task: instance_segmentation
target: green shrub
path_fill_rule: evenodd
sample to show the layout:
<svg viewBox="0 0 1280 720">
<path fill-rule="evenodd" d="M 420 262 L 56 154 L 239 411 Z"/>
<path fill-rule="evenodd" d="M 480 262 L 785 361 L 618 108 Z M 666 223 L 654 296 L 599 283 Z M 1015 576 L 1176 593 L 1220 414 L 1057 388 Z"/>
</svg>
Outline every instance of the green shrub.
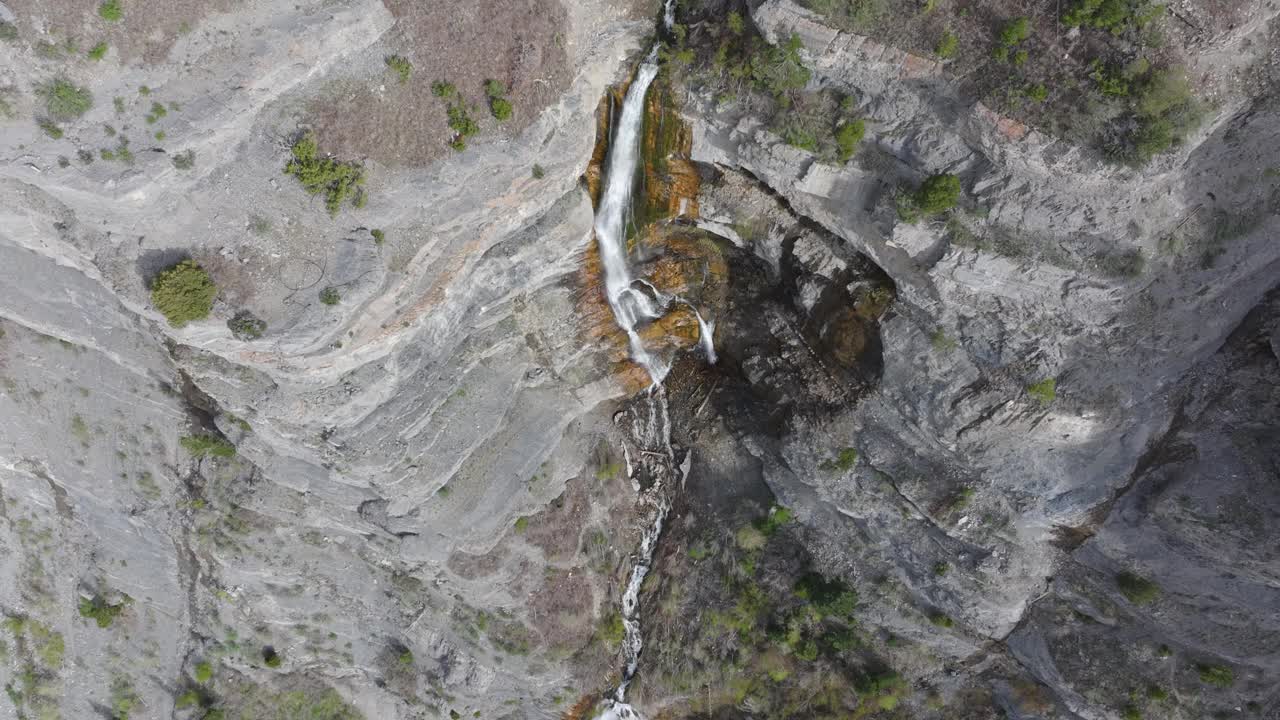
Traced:
<svg viewBox="0 0 1280 720">
<path fill-rule="evenodd" d="M 532 168 L 531 173 L 533 179 L 538 180 L 542 180 L 545 176 L 545 169 L 539 164 L 534 164 Z"/>
<path fill-rule="evenodd" d="M 823 470 L 844 472 L 853 468 L 856 464 L 858 457 L 858 453 L 855 447 L 844 447 L 839 450 L 835 459 L 825 461 L 820 465 Z"/>
<path fill-rule="evenodd" d="M 282 658 L 272 646 L 265 646 L 262 651 L 262 655 L 264 663 L 267 667 L 274 668 L 279 668 L 282 664 Z"/>
<path fill-rule="evenodd" d="M 325 287 L 319 294 L 319 298 L 322 303 L 326 305 L 335 305 L 339 303 L 341 299 L 339 291 L 334 287 L 330 286 L 331 287 Z"/>
<path fill-rule="evenodd" d="M 118 21 L 122 19 L 123 13 L 119 0 L 107 0 L 99 6 L 99 14 L 103 19 L 113 22 Z"/>
<path fill-rule="evenodd" d="M 936 613 L 930 616 L 930 622 L 936 626 L 944 628 L 952 628 L 954 624 L 954 620 L 947 615 L 942 613 Z"/>
<path fill-rule="evenodd" d="M 79 603 L 78 610 L 81 617 L 94 620 L 99 628 L 107 628 L 124 609 L 127 604 L 127 599 L 123 602 L 115 604 L 108 603 L 101 595 L 95 595 L 91 598 L 82 598 Z"/>
<path fill-rule="evenodd" d="M 916 192 L 913 199 L 916 209 L 925 216 L 935 215 L 950 209 L 957 205 L 961 192 L 961 185 L 958 176 L 947 174 L 938 174 L 927 178 Z"/>
<path fill-rule="evenodd" d="M 1132 704 L 1127 704 L 1122 710 L 1121 714 L 1122 720 L 1142 720 L 1142 714 L 1138 707 Z"/>
<path fill-rule="evenodd" d="M 456 87 L 451 83 L 442 81 L 438 81 L 432 84 L 432 92 L 434 96 L 447 99 L 454 97 L 457 93 Z"/>
<path fill-rule="evenodd" d="M 497 80 L 491 79 L 485 81 L 484 86 L 485 95 L 489 98 L 496 98 L 503 97 L 507 94 L 507 89 L 503 83 Z"/>
<path fill-rule="evenodd" d="M 365 180 L 363 166 L 354 162 L 340 162 L 332 158 L 320 157 L 317 142 L 312 132 L 308 132 L 296 141 L 291 149 L 292 157 L 284 167 L 284 173 L 297 177 L 309 194 L 324 194 L 326 208 L 331 215 L 336 215 L 342 204 L 349 199 L 355 207 L 362 207 L 364 203 L 363 185 Z"/>
<path fill-rule="evenodd" d="M 999 41 L 1000 45 L 1006 48 L 1011 48 L 1024 41 L 1030 38 L 1031 32 L 1031 28 L 1029 20 L 1025 17 L 1018 17 L 1008 22 L 1001 30 L 999 37 Z"/>
<path fill-rule="evenodd" d="M 217 288 L 207 272 L 192 260 L 184 260 L 158 274 L 152 284 L 151 297 L 153 305 L 165 316 L 171 326 L 182 327 L 188 322 L 206 318 L 210 313 Z"/>
<path fill-rule="evenodd" d="M 620 647 L 625 637 L 625 627 L 622 616 L 618 611 L 613 611 L 603 619 L 599 632 L 600 637 L 605 646 L 611 649 Z"/>
<path fill-rule="evenodd" d="M 479 126 L 470 116 L 465 106 L 459 103 L 450 105 L 447 110 L 449 127 L 454 131 L 455 135 L 451 145 L 456 150 L 464 150 L 466 146 L 465 139 L 479 132 Z"/>
<path fill-rule="evenodd" d="M 934 564 L 932 570 L 934 575 L 940 577 L 944 576 L 948 573 L 950 565 L 944 561 L 939 561 Z"/>
<path fill-rule="evenodd" d="M 1027 393 L 1043 404 L 1051 404 L 1056 398 L 1056 378 L 1047 378 L 1027 387 Z"/>
<path fill-rule="evenodd" d="M 65 79 L 57 79 L 41 87 L 38 92 L 44 99 L 48 113 L 55 119 L 74 119 L 86 113 L 92 106 L 92 95 L 88 89 L 77 86 Z"/>
<path fill-rule="evenodd" d="M 772 94 L 779 100 L 783 100 L 787 94 L 801 90 L 807 85 L 811 77 L 810 71 L 804 66 L 799 53 L 802 43 L 794 33 L 784 46 L 770 46 L 763 52 L 755 54 L 750 60 L 749 73 L 752 80 L 757 87 Z"/>
<path fill-rule="evenodd" d="M 149 114 L 144 118 L 148 124 L 153 124 L 167 115 L 167 110 L 164 105 L 158 102 L 153 102 Z"/>
<path fill-rule="evenodd" d="M 201 458 L 208 456 L 227 458 L 235 456 L 236 452 L 234 445 L 219 437 L 213 435 L 203 434 L 202 435 L 186 436 L 179 438 L 179 444 L 194 457 Z"/>
<path fill-rule="evenodd" d="M 490 100 L 490 107 L 491 113 L 497 120 L 502 121 L 509 119 L 512 115 L 513 109 L 511 103 L 504 98 L 495 98 Z"/>
<path fill-rule="evenodd" d="M 1116 585 L 1119 585 L 1121 594 L 1135 605 L 1146 605 L 1160 597 L 1160 586 L 1148 579 L 1125 570 L 1124 573 L 1116 574 Z"/>
<path fill-rule="evenodd" d="M 106 42 L 99 42 L 92 48 L 87 53 L 88 58 L 95 61 L 101 60 L 106 54 L 108 50 L 108 46 Z"/>
<path fill-rule="evenodd" d="M 951 30 L 945 30 L 939 40 L 935 48 L 935 54 L 939 57 L 944 59 L 953 58 L 958 48 L 958 38 Z"/>
<path fill-rule="evenodd" d="M 524 516 L 517 518 L 514 524 L 514 528 L 517 533 L 524 533 L 528 526 L 528 518 Z"/>
<path fill-rule="evenodd" d="M 734 11 L 728 13 L 726 20 L 727 27 L 732 34 L 737 35 L 741 35 L 745 29 L 745 23 L 742 15 Z"/>
<path fill-rule="evenodd" d="M 842 162 L 847 161 L 853 156 L 858 145 L 865 135 L 865 123 L 860 118 L 840 124 L 836 132 L 836 140 L 838 148 L 838 157 Z"/>
<path fill-rule="evenodd" d="M 412 665 L 414 661 L 413 653 L 408 649 L 404 649 L 398 656 L 398 660 L 401 665 Z"/>
<path fill-rule="evenodd" d="M 175 708 L 180 709 L 196 706 L 200 700 L 200 693 L 195 689 L 189 689 L 177 697 L 175 701 Z"/>
<path fill-rule="evenodd" d="M 267 327 L 267 323 L 246 310 L 240 310 L 227 323 L 229 329 L 236 338 L 247 341 L 259 339 L 264 333 Z"/>
<path fill-rule="evenodd" d="M 197 682 L 203 684 L 209 682 L 213 675 L 213 670 L 212 666 L 209 662 L 205 661 L 197 664 L 195 668 L 194 677 Z"/>
<path fill-rule="evenodd" d="M 1201 681 L 1208 684 L 1224 688 L 1234 685 L 1234 672 L 1228 667 L 1219 665 L 1205 664 L 1201 664 L 1196 667 Z"/>
<path fill-rule="evenodd" d="M 766 537 L 770 537 L 791 520 L 793 515 L 789 508 L 779 505 L 774 505 L 766 516 L 753 523 L 754 527 Z"/>
<path fill-rule="evenodd" d="M 802 576 L 793 587 L 797 597 L 807 600 L 822 616 L 846 619 L 851 619 L 858 603 L 858 594 L 839 579 L 829 579 L 818 573 L 811 572 Z"/>
<path fill-rule="evenodd" d="M 803 128 L 793 126 L 785 129 L 783 133 L 783 140 L 788 144 L 801 149 L 811 152 L 816 152 L 818 149 L 818 141 L 816 136 L 811 132 Z"/>
<path fill-rule="evenodd" d="M 386 66 L 398 74 L 400 84 L 404 84 L 408 82 L 412 73 L 412 63 L 406 58 L 399 55 L 389 55 L 384 59 Z"/>
<path fill-rule="evenodd" d="M 61 128 L 52 120 L 45 118 L 37 121 L 38 127 L 48 136 L 53 139 L 61 139 L 64 134 Z"/>
<path fill-rule="evenodd" d="M 383 230 L 375 228 L 370 230 L 370 233 L 376 245 L 382 245 L 385 241 L 385 234 Z"/>
<path fill-rule="evenodd" d="M 1049 93 L 1047 87 L 1043 84 L 1029 85 L 1025 90 L 1025 95 L 1030 99 L 1038 103 L 1042 103 L 1046 101 Z"/>
<path fill-rule="evenodd" d="M 18 37 L 18 31 L 16 26 L 8 22 L 0 21 L 0 41 L 15 41 Z"/>
</svg>

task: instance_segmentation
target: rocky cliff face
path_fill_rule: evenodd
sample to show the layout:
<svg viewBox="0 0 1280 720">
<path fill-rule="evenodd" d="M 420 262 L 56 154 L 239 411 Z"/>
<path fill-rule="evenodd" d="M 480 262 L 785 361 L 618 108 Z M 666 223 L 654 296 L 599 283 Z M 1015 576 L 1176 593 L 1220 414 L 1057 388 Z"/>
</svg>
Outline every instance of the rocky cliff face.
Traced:
<svg viewBox="0 0 1280 720">
<path fill-rule="evenodd" d="M 530 1 L 432 9 L 399 2 L 119 2 L 123 17 L 75 2 L 0 3 L 0 419 L 0 600 L 6 717 L 554 717 L 587 709 L 617 679 L 618 601 L 640 529 L 624 434 L 613 414 L 636 386 L 591 273 L 592 199 L 584 184 L 607 87 L 626 78 L 659 9 L 650 3 Z M 1280 109 L 1274 99 L 1275 6 L 1253 3 L 1189 56 L 1199 74 L 1250 73 L 1250 83 L 1215 82 L 1212 118 L 1183 145 L 1142 170 L 1123 168 L 987 108 L 944 65 L 845 31 L 788 0 L 768 0 L 744 18 L 775 45 L 795 35 L 811 89 L 851 95 L 868 132 L 853 162 L 835 165 L 784 141 L 751 102 L 724 102 L 671 70 L 663 80 L 665 124 L 679 106 L 688 130 L 650 130 L 646 184 L 664 183 L 660 214 L 676 215 L 646 269 L 715 308 L 721 362 L 710 369 L 686 352 L 670 379 L 674 434 L 692 467 L 641 605 L 653 621 L 633 695 L 641 710 L 670 717 L 1121 717 L 1273 717 L 1277 711 L 1276 418 L 1280 413 L 1277 311 Z M 367 205 L 330 214 L 280 169 L 303 129 L 366 170 Z M 220 289 L 210 318 L 171 328 L 148 298 L 155 274 L 186 256 L 199 261 Z M 960 176 L 965 194 L 951 221 L 902 222 L 893 209 L 894 188 L 942 171 Z M 857 593 L 857 607 L 814 642 L 816 658 L 771 620 L 830 606 L 814 573 Z M 59 115 L 48 98 L 59 80 L 90 92 L 91 107 Z M 515 112 L 506 123 L 488 117 L 483 81 L 502 80 Z M 457 103 L 480 122 L 459 152 L 447 108 Z M 678 10 L 692 33 L 727 6 L 706 3 Z M 685 317 L 660 330 L 690 347 L 697 328 Z M 227 323 L 246 312 L 266 325 L 250 334 Z M 386 63 L 393 55 L 413 65 L 404 83 Z"/>
</svg>

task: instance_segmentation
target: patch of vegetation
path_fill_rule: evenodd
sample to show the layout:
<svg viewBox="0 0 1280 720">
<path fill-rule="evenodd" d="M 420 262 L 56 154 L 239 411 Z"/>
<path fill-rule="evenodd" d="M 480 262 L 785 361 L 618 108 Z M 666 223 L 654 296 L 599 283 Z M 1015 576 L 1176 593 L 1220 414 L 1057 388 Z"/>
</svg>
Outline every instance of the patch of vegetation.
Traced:
<svg viewBox="0 0 1280 720">
<path fill-rule="evenodd" d="M 385 241 L 385 234 L 383 230 L 375 228 L 370 230 L 370 234 L 376 245 L 382 245 Z"/>
<path fill-rule="evenodd" d="M 64 134 L 61 128 L 53 120 L 47 119 L 40 119 L 37 123 L 38 127 L 48 136 L 53 139 L 61 139 Z"/>
<path fill-rule="evenodd" d="M 939 39 L 935 47 L 934 52 L 939 58 L 946 59 L 953 58 L 958 48 L 959 42 L 957 36 L 949 30 L 945 30 Z"/>
<path fill-rule="evenodd" d="M 1011 20 L 1002 27 L 997 39 L 998 43 L 992 54 L 995 59 L 1001 61 L 1008 60 L 1011 52 L 1021 43 L 1030 38 L 1031 34 L 1031 28 L 1030 21 L 1025 17 L 1019 17 Z M 1021 65 L 1026 59 L 1025 54 L 1022 60 L 1014 63 Z"/>
<path fill-rule="evenodd" d="M 104 58 L 108 50 L 108 44 L 105 42 L 99 42 L 90 49 L 87 54 L 88 58 L 95 61 L 99 61 Z"/>
<path fill-rule="evenodd" d="M 365 177 L 363 165 L 353 162 L 341 162 L 329 157 L 321 157 L 314 133 L 308 131 L 293 144 L 291 151 L 292 157 L 286 165 L 283 172 L 296 177 L 307 192 L 314 195 L 322 193 L 325 197 L 325 205 L 331 216 L 337 214 L 342 204 L 349 199 L 355 208 L 363 207 L 366 200 L 363 188 Z"/>
<path fill-rule="evenodd" d="M 1234 674 L 1231 668 L 1222 665 L 1204 664 L 1198 664 L 1197 669 L 1201 682 L 1223 688 L 1231 687 L 1234 683 Z"/>
<path fill-rule="evenodd" d="M 511 117 L 513 109 L 511 104 L 506 98 L 507 89 L 502 82 L 491 79 L 485 82 L 484 88 L 491 114 L 499 121 L 505 121 Z"/>
<path fill-rule="evenodd" d="M 823 617 L 832 617 L 851 620 L 858 603 L 858 594 L 837 578 L 829 579 L 818 573 L 811 572 L 802 576 L 794 586 L 795 596 L 808 601 L 815 610 Z"/>
<path fill-rule="evenodd" d="M 602 643 L 611 650 L 615 649 L 620 647 L 625 637 L 625 627 L 622 616 L 618 611 L 614 610 L 604 617 L 598 630 L 598 635 Z"/>
<path fill-rule="evenodd" d="M 212 679 L 213 673 L 213 667 L 208 661 L 202 661 L 196 665 L 194 673 L 194 678 L 197 682 L 202 684 L 207 683 Z"/>
<path fill-rule="evenodd" d="M 858 145 L 862 140 L 865 134 L 865 122 L 859 118 L 854 120 L 845 122 L 839 125 L 836 131 L 836 141 L 838 148 L 838 158 L 843 162 L 848 161 L 854 154 Z"/>
<path fill-rule="evenodd" d="M 341 300 L 341 296 L 337 288 L 330 286 L 321 290 L 319 294 L 319 299 L 323 304 L 332 306 L 338 304 Z"/>
<path fill-rule="evenodd" d="M 780 505 L 774 505 L 766 516 L 757 520 L 752 525 L 767 538 L 772 536 L 783 526 L 790 522 L 793 517 L 793 515 L 790 509 Z"/>
<path fill-rule="evenodd" d="M 413 67 L 411 62 L 405 57 L 398 55 L 388 55 L 384 60 L 387 67 L 394 71 L 397 75 L 401 84 L 407 83 L 411 77 Z"/>
<path fill-rule="evenodd" d="M 174 168 L 180 170 L 189 170 L 193 168 L 195 164 L 195 152 L 191 148 L 186 151 L 174 154 L 171 158 L 171 162 Z"/>
<path fill-rule="evenodd" d="M 265 646 L 262 651 L 262 656 L 264 664 L 270 668 L 279 668 L 283 661 L 281 655 L 271 646 Z"/>
<path fill-rule="evenodd" d="M 454 98 L 457 94 L 457 88 L 451 83 L 443 81 L 438 81 L 432 84 L 432 94 L 437 97 L 447 99 Z"/>
<path fill-rule="evenodd" d="M 106 21 L 115 22 L 121 20 L 123 16 L 123 12 L 119 0 L 107 0 L 99 6 L 98 15 Z"/>
<path fill-rule="evenodd" d="M 1027 391 L 1029 395 L 1043 404 L 1051 404 L 1056 398 L 1056 378 L 1047 378 L 1027 387 Z"/>
<path fill-rule="evenodd" d="M 516 519 L 514 524 L 514 528 L 517 533 L 524 533 L 528 526 L 528 517 L 522 516 Z"/>
<path fill-rule="evenodd" d="M 480 129 L 478 124 L 471 117 L 466 107 L 461 103 L 449 105 L 447 109 L 448 125 L 454 132 L 454 136 L 450 144 L 453 149 L 460 152 L 466 149 L 466 139 L 478 133 Z"/>
<path fill-rule="evenodd" d="M 165 316 L 171 326 L 181 328 L 191 321 L 205 319 L 210 313 L 217 288 L 207 272 L 192 260 L 184 260 L 158 274 L 152 283 L 151 300 L 158 311 Z"/>
<path fill-rule="evenodd" d="M 835 459 L 826 461 L 822 465 L 822 469 L 830 471 L 834 471 L 845 472 L 851 469 L 856 465 L 859 454 L 855 447 L 845 447 L 840 449 Z"/>
<path fill-rule="evenodd" d="M 940 352 L 949 352 L 953 350 L 957 347 L 957 341 L 946 334 L 945 331 L 940 328 L 931 335 L 930 341 L 934 349 Z"/>
<path fill-rule="evenodd" d="M 532 178 L 536 180 L 540 180 L 544 178 L 546 173 L 544 168 L 539 164 L 534 164 L 531 170 Z"/>
<path fill-rule="evenodd" d="M 203 435 L 184 436 L 179 439 L 179 444 L 194 457 L 199 458 L 210 456 L 224 458 L 234 457 L 236 453 L 234 445 L 214 435 L 202 434 Z"/>
<path fill-rule="evenodd" d="M 961 192 L 961 185 L 958 176 L 947 174 L 937 174 L 926 179 L 914 195 L 914 201 L 917 211 L 926 216 L 935 215 L 955 207 L 958 203 Z"/>
<path fill-rule="evenodd" d="M 79 603 L 78 610 L 81 617 L 94 620 L 99 628 L 107 628 L 123 612 L 129 601 L 127 596 L 120 602 L 115 604 L 109 603 L 101 594 L 96 594 L 91 598 L 82 598 Z"/>
<path fill-rule="evenodd" d="M 264 334 L 268 324 L 247 310 L 241 310 L 228 320 L 227 325 L 233 336 L 240 340 L 247 341 L 259 339 Z"/>
<path fill-rule="evenodd" d="M 930 616 L 930 622 L 936 626 L 944 628 L 952 628 L 954 625 L 954 620 L 948 615 L 941 613 L 935 613 Z"/>
<path fill-rule="evenodd" d="M 154 124 L 167 115 L 168 111 L 162 103 L 158 102 L 153 102 L 149 112 L 145 117 L 145 121 L 149 124 Z"/>
<path fill-rule="evenodd" d="M 0 21 L 0 41 L 13 41 L 17 39 L 19 34 L 16 26 L 8 22 Z"/>
<path fill-rule="evenodd" d="M 37 92 L 45 101 L 47 111 L 52 118 L 64 120 L 78 118 L 87 112 L 92 106 L 92 95 L 88 89 L 74 84 L 68 80 L 59 78 L 40 87 Z"/>
</svg>

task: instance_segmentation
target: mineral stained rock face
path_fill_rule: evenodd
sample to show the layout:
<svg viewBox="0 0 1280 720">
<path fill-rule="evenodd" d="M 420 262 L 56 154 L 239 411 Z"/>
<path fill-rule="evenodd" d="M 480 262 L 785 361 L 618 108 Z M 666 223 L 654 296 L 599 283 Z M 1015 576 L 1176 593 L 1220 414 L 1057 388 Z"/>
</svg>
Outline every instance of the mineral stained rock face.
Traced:
<svg viewBox="0 0 1280 720">
<path fill-rule="evenodd" d="M 1280 487 L 1280 107 L 1277 103 L 1277 7 L 1264 1 L 1129 3 L 1120 29 L 1103 28 L 1098 3 L 836 3 L 678 2 L 675 27 L 658 32 L 662 71 L 648 99 L 631 239 L 636 273 L 709 315 L 720 361 L 707 365 L 693 308 L 680 307 L 642 333 L 676 360 L 666 387 L 672 441 L 688 465 L 639 600 L 645 648 L 627 699 L 648 718 L 1280 718 Z M 2 718 L 584 718 L 619 680 L 620 604 L 644 521 L 622 406 L 645 384 L 611 322 L 592 248 L 593 199 L 620 91 L 659 26 L 659 3 L 622 0 L 414 3 L 386 0 L 214 2 L 0 2 L 0 678 Z M 1174 103 L 1150 94 L 1175 56 L 1200 106 L 1199 122 L 1144 164 L 1107 161 L 1108 144 Z M 1057 109 L 1071 91 L 1129 83 L 1096 148 L 1034 109 L 1035 77 L 1050 50 L 1076 73 L 1046 101 Z M 210 307 L 193 300 L 167 318 L 152 299 L 158 274 L 190 258 L 218 289 Z M 958 177 L 956 208 L 920 218 L 916 187 L 938 173 Z M 294 144 L 310 131 L 319 161 L 284 175 Z M 992 72 L 1031 77 L 1013 101 L 993 90 Z M 845 155 L 838 134 L 856 118 L 865 131 Z"/>
</svg>

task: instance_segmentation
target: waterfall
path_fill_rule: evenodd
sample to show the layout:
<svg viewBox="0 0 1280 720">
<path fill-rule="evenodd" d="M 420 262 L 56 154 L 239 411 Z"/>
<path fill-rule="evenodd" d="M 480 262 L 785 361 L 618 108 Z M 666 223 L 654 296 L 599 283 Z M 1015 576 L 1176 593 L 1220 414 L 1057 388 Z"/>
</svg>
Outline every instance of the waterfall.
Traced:
<svg viewBox="0 0 1280 720">
<path fill-rule="evenodd" d="M 671 503 L 671 494 L 688 474 L 690 458 L 686 455 L 678 468 L 672 442 L 666 394 L 662 383 L 671 365 L 648 351 L 638 330 L 641 324 L 661 317 L 672 303 L 683 303 L 692 309 L 698 321 L 701 346 L 710 364 L 717 362 L 712 337 L 714 326 L 686 299 L 664 293 L 645 279 L 632 277 L 626 246 L 626 226 L 632 203 L 633 181 L 638 165 L 646 93 L 658 73 L 656 45 L 639 67 L 626 93 L 610 147 L 604 187 L 594 224 L 604 275 L 604 291 L 617 324 L 628 336 L 631 357 L 646 370 L 652 382 L 642 401 L 638 397 L 624 413 L 631 421 L 628 434 L 636 448 L 624 448 L 628 475 L 634 479 L 639 472 L 653 481 L 640 500 L 650 508 L 651 519 L 642 536 L 622 602 L 624 664 L 621 680 L 605 710 L 594 720 L 641 720 L 640 714 L 625 702 L 626 692 L 638 668 L 643 641 L 638 614 L 640 588 L 648 574 Z M 666 0 L 662 19 L 668 32 L 674 24 L 674 0 Z"/>
<path fill-rule="evenodd" d="M 632 200 L 632 183 L 637 166 L 645 96 L 657 72 L 656 47 L 641 65 L 625 97 L 610 149 L 604 189 L 594 223 L 594 228 L 604 272 L 604 284 L 606 297 L 617 323 L 628 335 L 632 358 L 646 369 L 653 384 L 660 384 L 669 368 L 647 351 L 638 332 L 639 323 L 661 317 L 661 307 L 647 295 L 637 290 L 628 264 L 625 228 Z"/>
</svg>

